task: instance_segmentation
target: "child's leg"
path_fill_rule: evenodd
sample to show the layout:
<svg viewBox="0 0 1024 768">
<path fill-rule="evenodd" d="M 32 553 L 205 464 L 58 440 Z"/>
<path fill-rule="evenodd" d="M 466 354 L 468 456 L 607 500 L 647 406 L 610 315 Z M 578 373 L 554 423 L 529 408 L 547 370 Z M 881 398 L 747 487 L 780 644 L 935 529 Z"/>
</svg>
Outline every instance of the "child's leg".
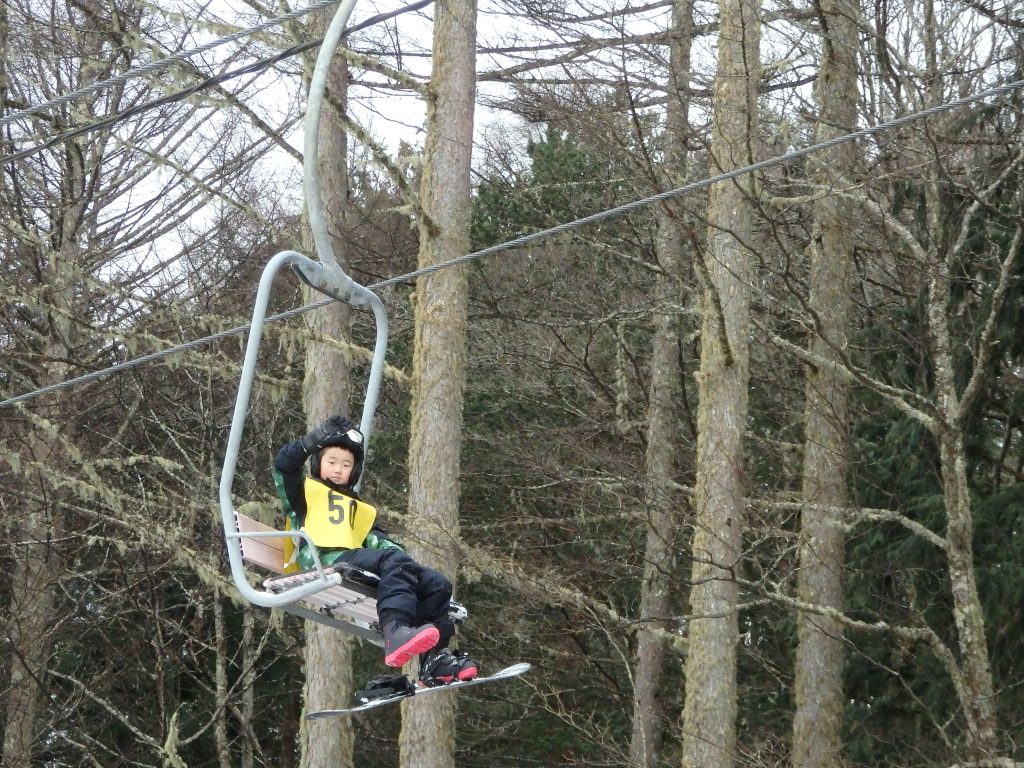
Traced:
<svg viewBox="0 0 1024 768">
<path fill-rule="evenodd" d="M 422 567 L 401 550 L 382 550 L 359 549 L 346 552 L 338 559 L 355 567 L 375 573 L 380 577 L 377 599 L 377 612 L 385 642 L 385 664 L 394 667 L 401 667 L 413 657 L 434 647 L 439 640 L 440 632 L 437 626 L 418 620 L 418 589 Z"/>
<path fill-rule="evenodd" d="M 440 639 L 436 647 L 441 648 L 447 647 L 455 632 L 454 625 L 448 616 L 450 602 L 452 595 L 452 584 L 441 572 L 422 566 L 416 592 L 418 601 L 416 619 L 422 623 L 428 622 L 433 624 L 440 630 Z"/>
<path fill-rule="evenodd" d="M 449 605 L 452 594 L 452 583 L 441 573 L 433 569 L 422 567 L 417 592 L 419 621 L 428 621 L 439 629 L 439 639 L 435 648 L 421 656 L 421 684 L 430 686 L 474 679 L 479 675 L 476 662 L 462 651 L 451 651 L 448 647 L 455 633 L 455 626 L 449 617 Z"/>
<path fill-rule="evenodd" d="M 378 614 L 382 617 L 389 614 L 398 614 L 406 619 L 407 623 L 412 624 L 417 620 L 419 573 L 422 567 L 407 554 L 400 550 L 377 550 L 362 548 L 344 552 L 338 560 L 375 574 L 379 577 L 377 601 Z"/>
</svg>

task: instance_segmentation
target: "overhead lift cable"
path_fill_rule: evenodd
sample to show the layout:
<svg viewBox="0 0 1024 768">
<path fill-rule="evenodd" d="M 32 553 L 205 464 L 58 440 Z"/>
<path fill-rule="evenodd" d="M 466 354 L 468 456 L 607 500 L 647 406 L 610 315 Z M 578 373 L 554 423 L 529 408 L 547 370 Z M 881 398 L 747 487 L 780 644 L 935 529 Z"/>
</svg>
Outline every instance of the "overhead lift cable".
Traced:
<svg viewBox="0 0 1024 768">
<path fill-rule="evenodd" d="M 559 234 L 629 213 L 635 210 L 703 189 L 715 184 L 758 171 L 770 169 L 832 147 L 872 136 L 988 99 L 1001 97 L 1024 88 L 1024 78 L 939 105 L 789 152 L 673 189 L 608 209 L 568 222 L 401 275 L 367 286 L 370 291 L 405 282 L 454 266 L 471 262 L 499 252 L 513 250 Z M 249 324 L 170 348 L 130 361 L 1 401 L 0 407 L 16 405 L 43 395 L 98 379 L 113 373 L 134 368 L 231 336 L 247 332 L 251 328 Z M 287 319 L 329 304 L 334 299 L 327 299 L 265 318 L 266 323 Z"/>
<path fill-rule="evenodd" d="M 53 107 L 70 103 L 80 98 L 100 92 L 118 84 L 168 68 L 172 65 L 230 42 L 245 38 L 274 27 L 279 26 L 308 14 L 336 4 L 340 0 L 320 0 L 315 4 L 295 10 L 276 18 L 247 29 L 236 32 L 187 51 L 182 52 L 157 60 L 72 92 L 67 93 L 43 103 L 21 110 L 0 117 L 0 126 L 16 121 L 22 118 L 43 112 Z"/>
<path fill-rule="evenodd" d="M 42 143 L 0 158 L 0 167 L 39 153 L 79 136 L 99 130 L 155 108 L 180 101 L 232 79 L 264 70 L 281 61 L 320 46 L 323 42 L 322 38 L 295 45 L 273 56 L 256 61 L 249 65 L 214 76 L 193 86 L 135 106 L 116 114 L 58 135 Z M 434 0 L 420 0 L 394 11 L 377 15 L 347 29 L 346 33 L 362 30 L 404 13 L 418 10 L 432 4 Z"/>
</svg>

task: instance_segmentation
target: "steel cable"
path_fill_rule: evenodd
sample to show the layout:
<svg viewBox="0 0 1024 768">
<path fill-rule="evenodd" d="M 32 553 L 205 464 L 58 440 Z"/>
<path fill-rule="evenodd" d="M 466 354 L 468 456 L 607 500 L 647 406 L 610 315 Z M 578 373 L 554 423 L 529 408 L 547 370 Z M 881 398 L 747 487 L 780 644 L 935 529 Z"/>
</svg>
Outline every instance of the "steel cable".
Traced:
<svg viewBox="0 0 1024 768">
<path fill-rule="evenodd" d="M 1006 95 L 1024 87 L 1024 78 L 917 112 L 745 166 L 568 222 L 401 275 L 367 286 L 371 291 L 431 274 L 440 270 L 474 261 L 495 253 L 511 250 L 575 229 L 629 213 L 640 208 L 686 194 L 757 171 L 769 169 L 835 146 L 896 129 L 914 122 L 988 99 Z M 0 407 L 15 405 L 37 397 L 98 379 L 114 373 L 138 367 L 228 337 L 249 331 L 250 323 L 164 350 L 11 398 L 0 402 Z M 265 323 L 276 322 L 294 317 L 330 304 L 334 299 L 326 299 L 266 318 Z"/>
</svg>

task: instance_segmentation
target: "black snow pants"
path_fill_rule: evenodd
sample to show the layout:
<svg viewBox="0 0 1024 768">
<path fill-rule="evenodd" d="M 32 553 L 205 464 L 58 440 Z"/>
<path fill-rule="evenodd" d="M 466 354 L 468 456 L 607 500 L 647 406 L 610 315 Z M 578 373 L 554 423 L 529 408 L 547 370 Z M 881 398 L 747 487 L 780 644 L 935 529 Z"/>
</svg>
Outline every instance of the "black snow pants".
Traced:
<svg viewBox="0 0 1024 768">
<path fill-rule="evenodd" d="M 448 616 L 449 605 L 452 595 L 452 584 L 443 574 L 420 564 L 402 550 L 395 549 L 381 550 L 361 548 L 344 552 L 336 560 L 375 574 L 380 578 L 377 597 L 377 611 L 382 623 L 399 617 L 415 627 L 431 622 L 439 629 L 440 637 L 437 648 L 446 648 L 456 629 Z"/>
</svg>

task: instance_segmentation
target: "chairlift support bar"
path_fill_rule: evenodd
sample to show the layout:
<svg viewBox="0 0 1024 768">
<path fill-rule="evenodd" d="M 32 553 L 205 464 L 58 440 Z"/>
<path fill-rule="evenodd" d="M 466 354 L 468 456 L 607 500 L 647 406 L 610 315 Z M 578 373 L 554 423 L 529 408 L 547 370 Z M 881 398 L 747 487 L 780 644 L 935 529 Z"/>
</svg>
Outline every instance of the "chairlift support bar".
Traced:
<svg viewBox="0 0 1024 768">
<path fill-rule="evenodd" d="M 248 410 L 268 303 L 274 278 L 282 266 L 289 265 L 303 281 L 322 293 L 354 306 L 369 306 L 375 319 L 376 339 L 360 425 L 364 438 L 364 452 L 368 450 L 383 371 L 388 335 L 388 323 L 382 300 L 370 290 L 356 283 L 338 266 L 330 241 L 320 193 L 318 143 L 320 115 L 330 63 L 356 1 L 345 0 L 334 16 L 319 52 L 311 83 L 304 130 L 304 184 L 309 221 L 320 262 L 315 261 L 295 251 L 284 251 L 275 255 L 264 269 L 257 292 L 220 482 L 220 504 L 230 567 L 235 585 L 246 600 L 258 606 L 288 608 L 301 615 L 341 628 L 344 624 L 294 605 L 304 598 L 342 583 L 341 575 L 325 573 L 316 548 L 304 531 L 284 532 L 268 535 L 291 536 L 297 545 L 303 540 L 309 545 L 320 579 L 276 593 L 253 588 L 246 577 L 241 548 L 241 538 L 265 535 L 258 533 L 241 533 L 237 525 L 232 496 L 232 488 L 245 421 Z"/>
<path fill-rule="evenodd" d="M 303 178 L 307 214 L 317 253 L 322 263 L 331 267 L 338 267 L 327 227 L 320 190 L 319 161 L 319 135 L 320 119 L 331 61 L 343 34 L 356 0 L 344 0 L 329 26 L 320 49 L 311 79 L 304 129 Z M 346 280 L 352 280 L 345 275 Z"/>
</svg>

